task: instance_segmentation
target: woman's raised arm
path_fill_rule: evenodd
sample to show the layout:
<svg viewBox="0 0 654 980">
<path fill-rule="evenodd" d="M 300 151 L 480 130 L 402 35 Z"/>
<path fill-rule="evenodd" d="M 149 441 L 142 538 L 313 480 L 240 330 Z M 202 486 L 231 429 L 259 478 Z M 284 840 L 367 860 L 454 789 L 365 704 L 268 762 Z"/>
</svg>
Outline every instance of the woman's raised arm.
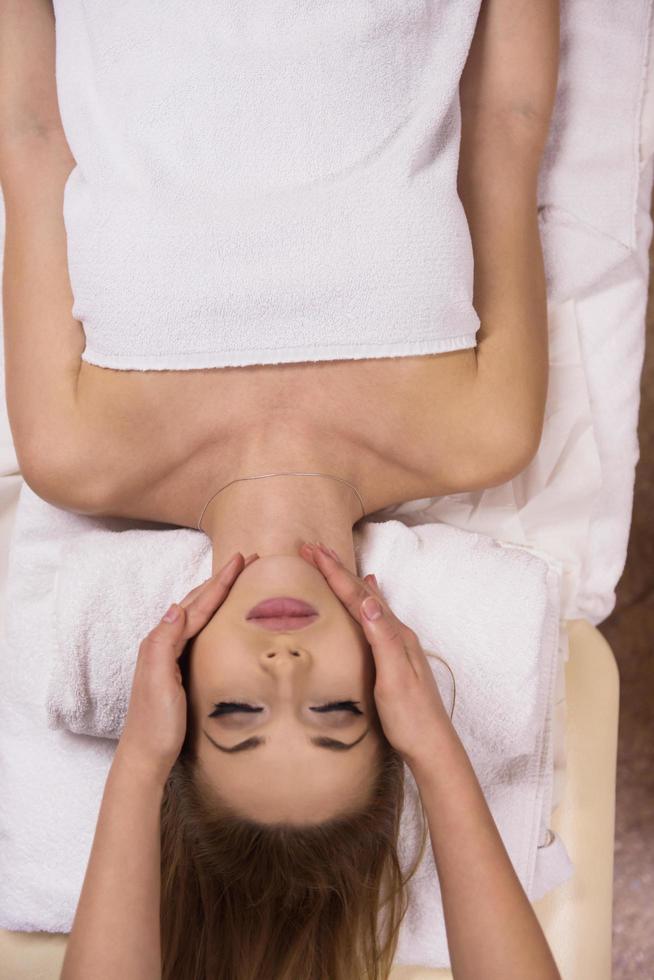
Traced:
<svg viewBox="0 0 654 980">
<path fill-rule="evenodd" d="M 79 470 L 83 423 L 76 402 L 77 381 L 85 339 L 81 323 L 72 316 L 73 296 L 68 271 L 66 230 L 63 215 L 63 195 L 66 181 L 75 164 L 60 120 L 55 79 L 55 25 L 51 0 L 5 0 L 0 6 L 0 175 L 5 211 L 5 233 L 3 283 L 3 309 L 6 393 L 8 415 L 19 466 L 27 483 L 39 494 L 57 504 L 57 487 L 70 487 L 75 468 Z M 90 501 L 92 488 L 79 486 L 81 508 Z"/>
<path fill-rule="evenodd" d="M 461 131 L 458 190 L 468 220 L 474 256 L 474 305 L 481 322 L 477 338 L 477 374 L 474 389 L 462 411 L 470 445 L 475 445 L 475 429 L 485 429 L 485 439 L 503 481 L 515 475 L 534 457 L 541 439 L 548 380 L 548 322 L 544 265 L 538 225 L 537 188 L 539 171 L 556 93 L 559 55 L 559 0 L 482 0 L 480 15 L 460 83 Z M 511 463 L 502 473 L 504 456 Z"/>
<path fill-rule="evenodd" d="M 62 129 L 58 103 L 54 67 L 54 51 L 55 21 L 52 0 L 4 0 L 0 6 L 0 152 L 18 139 L 55 133 Z"/>
<path fill-rule="evenodd" d="M 534 167 L 538 168 L 548 135 L 558 82 L 560 0 L 482 0 L 478 20 L 466 64 L 459 83 L 459 91 L 464 137 L 467 142 L 476 137 L 487 138 L 503 131 L 513 139 L 520 140 L 523 148 L 532 147 Z"/>
<path fill-rule="evenodd" d="M 483 0 L 460 83 L 461 133 L 457 189 L 468 222 L 474 262 L 473 305 L 481 321 L 472 358 L 469 351 L 450 352 L 434 359 L 433 371 L 443 362 L 443 377 L 422 397 L 424 405 L 417 414 L 424 426 L 415 446 L 430 468 L 435 494 L 484 489 L 513 479 L 530 463 L 538 449 L 543 429 L 549 367 L 547 305 L 544 263 L 539 233 L 537 192 L 539 172 L 557 89 L 559 38 L 559 0 Z"/>
</svg>

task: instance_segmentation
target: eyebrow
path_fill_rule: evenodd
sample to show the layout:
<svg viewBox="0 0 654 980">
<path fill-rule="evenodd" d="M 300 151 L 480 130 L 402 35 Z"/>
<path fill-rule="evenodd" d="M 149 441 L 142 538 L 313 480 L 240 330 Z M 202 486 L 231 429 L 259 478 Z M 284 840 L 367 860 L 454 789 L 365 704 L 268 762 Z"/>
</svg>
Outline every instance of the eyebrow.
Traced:
<svg viewBox="0 0 654 980">
<path fill-rule="evenodd" d="M 311 743 L 321 747 L 335 751 L 347 751 L 359 744 L 368 733 L 370 729 L 367 727 L 361 736 L 351 743 L 345 743 L 341 741 L 324 736 L 315 736 L 310 739 Z M 260 745 L 265 744 L 267 740 L 259 736 L 251 737 L 238 743 L 231 747 L 224 746 L 217 743 L 203 728 L 203 732 L 210 742 L 218 749 L 224 752 L 231 753 L 241 752 L 256 748 Z"/>
</svg>

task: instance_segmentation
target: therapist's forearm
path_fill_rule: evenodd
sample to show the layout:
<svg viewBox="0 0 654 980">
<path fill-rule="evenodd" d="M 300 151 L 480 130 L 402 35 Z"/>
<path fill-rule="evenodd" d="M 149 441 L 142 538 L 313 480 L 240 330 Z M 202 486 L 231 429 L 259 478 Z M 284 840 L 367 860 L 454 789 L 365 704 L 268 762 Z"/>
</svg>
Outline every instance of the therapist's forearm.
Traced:
<svg viewBox="0 0 654 980">
<path fill-rule="evenodd" d="M 161 980 L 160 906 L 160 810 L 163 793 L 161 777 L 136 769 L 122 753 L 119 743 L 106 783 L 89 861 L 66 952 L 61 980 Z"/>
<path fill-rule="evenodd" d="M 459 980 L 561 980 L 560 974 L 534 911 L 516 874 L 465 749 L 449 720 L 438 732 L 429 750 L 410 766 L 415 777 L 426 814 L 441 891 L 448 944 L 454 977 Z"/>
</svg>

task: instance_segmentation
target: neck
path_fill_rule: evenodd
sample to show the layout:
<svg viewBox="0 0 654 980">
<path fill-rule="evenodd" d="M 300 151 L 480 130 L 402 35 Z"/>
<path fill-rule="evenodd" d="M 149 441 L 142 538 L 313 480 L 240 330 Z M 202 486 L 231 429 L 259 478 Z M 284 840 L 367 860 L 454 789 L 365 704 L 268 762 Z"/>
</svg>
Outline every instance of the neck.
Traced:
<svg viewBox="0 0 654 980">
<path fill-rule="evenodd" d="M 204 513 L 202 528 L 211 538 L 213 549 L 213 574 L 238 550 L 246 557 L 255 551 L 262 558 L 274 555 L 290 555 L 298 557 L 301 543 L 320 540 L 337 551 L 345 564 L 353 572 L 356 568 L 352 527 L 362 516 L 361 503 L 351 486 L 327 476 L 293 475 L 272 476 L 253 480 L 240 480 L 228 486 L 213 498 Z"/>
</svg>

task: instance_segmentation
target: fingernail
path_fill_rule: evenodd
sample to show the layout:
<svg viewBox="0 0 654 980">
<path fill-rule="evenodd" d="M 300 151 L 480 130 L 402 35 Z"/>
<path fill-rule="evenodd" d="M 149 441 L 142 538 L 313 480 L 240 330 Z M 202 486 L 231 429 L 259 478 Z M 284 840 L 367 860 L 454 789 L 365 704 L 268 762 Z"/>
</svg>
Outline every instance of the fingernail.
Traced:
<svg viewBox="0 0 654 980">
<path fill-rule="evenodd" d="M 164 622 L 173 622 L 178 618 L 180 610 L 177 604 L 173 603 L 170 607 L 166 613 L 162 618 Z"/>
<path fill-rule="evenodd" d="M 371 597 L 367 597 L 362 604 L 362 611 L 367 619 L 373 621 L 379 619 L 382 614 L 382 608 L 378 601 Z"/>
</svg>

